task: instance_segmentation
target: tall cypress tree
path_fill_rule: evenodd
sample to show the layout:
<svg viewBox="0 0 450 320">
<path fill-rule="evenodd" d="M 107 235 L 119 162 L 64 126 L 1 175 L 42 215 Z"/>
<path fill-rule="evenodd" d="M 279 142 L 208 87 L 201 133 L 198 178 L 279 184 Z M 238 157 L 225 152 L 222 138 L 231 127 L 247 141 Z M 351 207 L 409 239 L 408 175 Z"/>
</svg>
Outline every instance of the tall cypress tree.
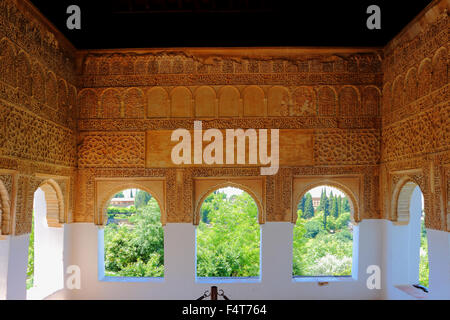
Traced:
<svg viewBox="0 0 450 320">
<path fill-rule="evenodd" d="M 302 211 L 303 213 L 305 209 L 305 206 L 306 196 L 303 196 L 298 205 L 298 208 L 297 209 Z"/>
<path fill-rule="evenodd" d="M 305 219 L 309 219 L 313 217 L 314 215 L 314 209 L 313 204 L 312 197 L 310 193 L 307 193 L 305 197 L 305 203 L 304 207 L 303 216 L 301 216 Z"/>
<path fill-rule="evenodd" d="M 350 207 L 349 202 L 347 197 L 346 196 L 343 200 L 343 207 L 342 205 L 343 212 L 350 212 Z"/>
<path fill-rule="evenodd" d="M 324 202 L 323 211 L 325 215 L 329 216 L 330 214 L 330 201 L 325 192 Z"/>
<path fill-rule="evenodd" d="M 334 199 L 335 197 L 332 191 L 333 190 L 331 190 L 329 198 L 329 205 L 330 209 L 329 211 L 331 215 L 333 215 L 334 209 L 334 204 L 335 206 Z"/>
<path fill-rule="evenodd" d="M 327 196 L 326 197 L 326 193 L 325 189 L 322 189 L 321 197 L 320 200 L 319 205 L 317 209 L 319 211 L 323 211 L 324 209 L 325 200 Z"/>
<path fill-rule="evenodd" d="M 327 227 L 327 217 L 329 216 L 330 212 L 330 203 L 325 191 L 325 193 L 323 203 L 323 215 L 324 229 L 328 228 Z"/>
<path fill-rule="evenodd" d="M 338 214 L 339 216 L 342 212 L 342 199 L 341 195 L 339 195 L 338 200 Z"/>
<path fill-rule="evenodd" d="M 332 200 L 333 202 L 331 213 L 335 218 L 338 218 L 339 215 L 338 202 L 336 195 Z"/>
</svg>

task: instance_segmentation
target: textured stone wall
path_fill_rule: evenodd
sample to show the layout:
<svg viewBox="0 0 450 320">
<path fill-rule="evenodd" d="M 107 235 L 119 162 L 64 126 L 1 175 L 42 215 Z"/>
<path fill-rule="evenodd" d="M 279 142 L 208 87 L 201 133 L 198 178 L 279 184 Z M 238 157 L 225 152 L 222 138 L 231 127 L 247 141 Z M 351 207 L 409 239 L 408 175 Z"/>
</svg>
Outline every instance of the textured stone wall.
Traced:
<svg viewBox="0 0 450 320">
<path fill-rule="evenodd" d="M 292 221 L 293 179 L 295 175 L 335 176 L 352 174 L 363 175 L 362 196 L 364 207 L 360 218 L 379 218 L 378 189 L 378 169 L 381 145 L 381 94 L 383 81 L 381 51 L 348 49 L 343 50 L 271 49 L 185 49 L 181 50 L 128 50 L 79 52 L 80 69 L 79 116 L 79 180 L 77 198 L 78 207 L 75 216 L 76 222 L 91 222 L 96 211 L 94 180 L 115 177 L 133 178 L 162 177 L 167 180 L 167 222 L 194 222 L 195 183 L 198 179 L 215 178 L 219 181 L 260 176 L 259 169 L 240 165 L 230 168 L 213 168 L 206 165 L 188 168 L 152 167 L 147 160 L 150 136 L 144 133 L 182 128 L 193 130 L 194 120 L 203 120 L 203 128 L 231 129 L 235 128 L 274 129 L 308 129 L 313 137 L 313 148 L 303 151 L 311 153 L 312 162 L 305 166 L 300 156 L 296 164 L 294 149 L 288 165 L 282 167 L 276 176 L 267 176 L 264 181 L 265 194 L 264 221 Z"/>
<path fill-rule="evenodd" d="M 19 234 L 28 233 L 31 229 L 34 191 L 47 180 L 51 178 L 59 183 L 59 188 L 66 190 L 67 199 L 69 206 L 68 211 L 72 209 L 73 180 L 77 163 L 76 144 L 76 104 L 77 92 L 74 60 L 75 54 L 74 48 L 41 16 L 39 12 L 26 1 L 2 0 L 0 4 L 0 160 L 1 184 L 6 184 L 8 191 L 7 200 L 10 210 L 2 212 L 0 235 Z"/>
<path fill-rule="evenodd" d="M 382 186 L 381 194 L 385 217 L 396 221 L 396 207 L 401 188 L 409 182 L 413 182 L 420 187 L 424 195 L 427 227 L 439 230 L 449 230 L 447 221 L 449 212 L 447 191 L 449 187 L 448 170 L 450 163 L 450 118 L 448 60 L 449 39 L 448 38 L 449 22 L 447 1 L 432 1 L 434 2 L 385 48 L 383 66 L 384 75 L 382 113 L 382 147 L 381 158 Z"/>
<path fill-rule="evenodd" d="M 333 186 L 350 177 L 359 182 L 350 187 L 358 215 L 355 220 L 384 218 L 398 221 L 396 206 L 402 186 L 413 182 L 420 186 L 425 196 L 426 223 L 429 228 L 447 231 L 449 227 L 449 166 L 448 33 L 447 1 L 436 1 L 383 49 L 228 48 L 77 51 L 40 13 L 25 0 L 0 0 L 0 222 L 2 235 L 27 233 L 30 229 L 34 190 L 45 182 L 57 183 L 64 210 L 59 222 L 100 222 L 96 194 L 96 181 L 122 179 L 129 185 L 140 179 L 165 181 L 164 199 L 167 222 L 195 223 L 196 184 L 203 179 L 215 179 L 222 184 L 257 179 L 263 214 L 261 221 L 294 221 L 294 190 L 306 188 L 295 184 L 299 181 L 324 181 Z M 307 131 L 312 137 L 308 162 L 303 162 L 297 150 L 293 150 L 277 175 L 261 178 L 259 168 L 252 166 L 215 167 L 203 165 L 182 168 L 156 165 L 149 159 L 150 133 L 181 128 L 193 130 L 194 120 L 202 120 L 204 129 L 283 129 L 287 132 Z"/>
</svg>

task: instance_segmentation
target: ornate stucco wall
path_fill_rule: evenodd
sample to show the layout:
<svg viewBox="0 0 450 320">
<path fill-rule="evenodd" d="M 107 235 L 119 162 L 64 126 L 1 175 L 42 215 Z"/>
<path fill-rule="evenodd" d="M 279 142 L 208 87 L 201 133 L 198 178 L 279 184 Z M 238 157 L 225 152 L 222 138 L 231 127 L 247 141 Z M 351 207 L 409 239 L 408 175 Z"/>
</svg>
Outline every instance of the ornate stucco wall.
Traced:
<svg viewBox="0 0 450 320">
<path fill-rule="evenodd" d="M 75 170 L 77 164 L 76 143 L 76 100 L 77 92 L 75 71 L 75 51 L 72 45 L 59 34 L 36 9 L 26 1 L 0 0 L 0 181 L 2 193 L 0 208 L 0 236 L 25 234 L 30 232 L 31 226 L 34 193 L 40 185 L 57 185 L 51 193 L 58 194 L 59 200 L 67 203 L 59 216 L 60 223 L 69 221 L 73 205 L 72 189 L 74 184 Z"/>
<path fill-rule="evenodd" d="M 448 198 L 450 190 L 449 170 L 450 166 L 450 113 L 448 68 L 449 22 L 447 1 L 433 1 L 428 8 L 405 28 L 402 33 L 390 42 L 384 50 L 383 71 L 384 75 L 383 88 L 382 119 L 381 184 L 381 198 L 383 210 L 383 218 L 397 220 L 398 216 L 397 210 L 400 190 L 411 182 L 420 187 L 424 195 L 427 228 L 446 231 L 450 230 Z"/>
<path fill-rule="evenodd" d="M 350 193 L 355 210 L 353 220 L 374 219 L 398 220 L 397 205 L 399 190 L 411 181 L 420 186 L 425 196 L 426 224 L 433 229 L 448 231 L 449 156 L 448 49 L 448 17 L 446 1 L 435 1 L 400 34 L 384 48 L 346 48 L 313 49 L 301 48 L 158 49 L 77 51 L 36 9 L 23 0 L 2 0 L 0 5 L 0 187 L 1 235 L 24 234 L 30 231 L 34 190 L 45 183 L 61 210 L 52 213 L 52 222 L 59 216 L 59 223 L 82 222 L 102 224 L 102 199 L 97 199 L 97 185 L 102 185 L 102 195 L 108 195 L 118 184 L 103 182 L 121 180 L 129 186 L 136 185 L 144 180 L 164 182 L 156 192 L 164 206 L 164 222 L 196 223 L 196 207 L 204 192 L 201 186 L 231 184 L 251 189 L 261 203 L 260 221 L 295 221 L 296 202 L 306 188 L 323 183 L 341 187 Z M 193 129 L 194 120 L 203 120 L 203 128 L 283 129 L 292 137 L 308 137 L 300 153 L 297 147 L 283 153 L 290 160 L 283 162 L 277 175 L 261 177 L 259 168 L 252 166 L 202 166 L 180 167 L 159 164 L 148 157 L 155 157 L 151 132 L 163 132 L 180 128 Z"/>
<path fill-rule="evenodd" d="M 361 179 L 361 185 L 355 192 L 360 211 L 359 219 L 380 217 L 378 202 L 378 168 L 381 145 L 380 126 L 381 122 L 380 111 L 382 83 L 382 51 L 375 49 L 290 49 L 206 49 L 97 51 L 79 52 L 80 91 L 78 97 L 80 111 L 78 149 L 79 179 L 75 222 L 92 222 L 97 210 L 94 199 L 95 179 L 157 177 L 166 178 L 167 222 L 195 222 L 194 214 L 196 199 L 195 181 L 204 178 L 213 178 L 238 183 L 237 178 L 258 177 L 262 179 L 265 196 L 262 221 L 291 221 L 293 217 L 293 177 L 307 175 L 329 178 L 329 182 L 337 177 L 353 175 Z M 156 167 L 147 159 L 152 137 L 145 132 L 172 130 L 179 128 L 193 129 L 194 120 L 203 120 L 203 128 L 232 129 L 237 128 L 282 129 L 292 136 L 312 135 L 312 143 L 303 146 L 301 153 L 311 155 L 307 164 L 294 148 L 280 148 L 281 167 L 277 175 L 262 178 L 256 168 L 241 166 L 219 168 L 205 165 L 187 168 L 175 168 L 171 165 Z M 283 165 L 283 157 L 290 159 L 288 165 Z"/>
</svg>

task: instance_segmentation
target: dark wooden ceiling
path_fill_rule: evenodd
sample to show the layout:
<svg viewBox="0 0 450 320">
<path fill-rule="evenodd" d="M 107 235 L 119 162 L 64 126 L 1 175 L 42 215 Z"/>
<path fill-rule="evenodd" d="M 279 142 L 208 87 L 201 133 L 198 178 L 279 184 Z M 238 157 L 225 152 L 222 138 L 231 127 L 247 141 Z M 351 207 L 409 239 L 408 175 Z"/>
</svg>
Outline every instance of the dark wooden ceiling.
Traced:
<svg viewBox="0 0 450 320">
<path fill-rule="evenodd" d="M 225 13 L 229 13 L 270 12 L 274 7 L 273 1 L 267 0 L 117 0 L 112 2 L 112 11 L 117 14 L 142 13 L 195 13 L 214 13 L 218 12 Z"/>
<path fill-rule="evenodd" d="M 377 47 L 385 45 L 431 2 L 430 0 L 316 0 L 312 1 L 292 0 L 57 0 L 30 0 L 78 49 L 179 47 L 280 46 L 334 46 Z M 73 4 L 79 5 L 82 13 L 82 30 L 68 30 L 66 26 L 66 8 Z M 366 28 L 367 7 L 373 4 L 380 5 L 382 12 L 382 29 L 373 31 Z"/>
</svg>

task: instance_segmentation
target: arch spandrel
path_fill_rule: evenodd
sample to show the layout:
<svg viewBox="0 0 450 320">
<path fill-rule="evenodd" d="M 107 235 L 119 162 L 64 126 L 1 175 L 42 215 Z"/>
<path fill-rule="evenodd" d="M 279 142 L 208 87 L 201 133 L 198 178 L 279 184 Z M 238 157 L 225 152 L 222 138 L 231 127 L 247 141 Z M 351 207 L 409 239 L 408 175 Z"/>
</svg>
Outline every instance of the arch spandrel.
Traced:
<svg viewBox="0 0 450 320">
<path fill-rule="evenodd" d="M 47 214 L 46 212 L 47 223 L 48 227 L 59 228 L 66 222 L 67 211 L 67 206 L 65 202 L 65 196 L 62 190 L 60 185 L 53 179 L 49 179 L 41 183 L 38 188 L 42 190 L 45 195 L 46 206 Z M 37 189 L 32 192 L 34 193 Z"/>
<path fill-rule="evenodd" d="M 392 195 L 390 207 L 391 214 L 390 215 L 391 219 L 395 225 L 405 225 L 409 224 L 410 218 L 410 202 L 413 192 L 418 186 L 423 194 L 424 200 L 425 223 L 427 226 L 432 213 L 430 206 L 429 200 L 427 196 L 425 186 L 421 182 L 414 178 L 409 175 L 404 175 L 399 178 L 398 183 L 396 183 L 392 192 Z"/>
<path fill-rule="evenodd" d="M 256 204 L 258 209 L 258 220 L 259 224 L 263 224 L 266 222 L 265 187 L 265 182 L 264 178 L 244 179 L 237 178 L 223 179 L 196 179 L 194 182 L 194 214 L 193 221 L 194 225 L 198 225 L 200 221 L 200 210 L 205 199 L 212 193 L 220 189 L 230 187 L 239 189 L 247 193 L 252 197 Z"/>
<path fill-rule="evenodd" d="M 107 208 L 109 203 L 113 196 L 121 191 L 129 189 L 138 189 L 146 192 L 156 199 L 161 213 L 161 222 L 163 226 L 167 223 L 167 218 L 165 196 L 166 198 L 165 179 L 144 179 L 146 180 L 134 179 L 127 180 L 121 179 L 116 180 L 99 180 L 95 182 L 96 193 L 95 204 L 94 223 L 99 226 L 104 226 L 107 221 Z"/>
<path fill-rule="evenodd" d="M 362 221 L 362 210 L 364 210 L 362 205 L 361 198 L 362 193 L 361 186 L 362 186 L 361 177 L 357 176 L 333 176 L 331 177 L 298 177 L 294 178 L 293 193 L 292 220 L 291 222 L 295 224 L 297 220 L 297 205 L 306 193 L 317 187 L 326 186 L 335 188 L 343 192 L 349 199 L 351 211 L 351 222 L 356 224 Z"/>
</svg>

